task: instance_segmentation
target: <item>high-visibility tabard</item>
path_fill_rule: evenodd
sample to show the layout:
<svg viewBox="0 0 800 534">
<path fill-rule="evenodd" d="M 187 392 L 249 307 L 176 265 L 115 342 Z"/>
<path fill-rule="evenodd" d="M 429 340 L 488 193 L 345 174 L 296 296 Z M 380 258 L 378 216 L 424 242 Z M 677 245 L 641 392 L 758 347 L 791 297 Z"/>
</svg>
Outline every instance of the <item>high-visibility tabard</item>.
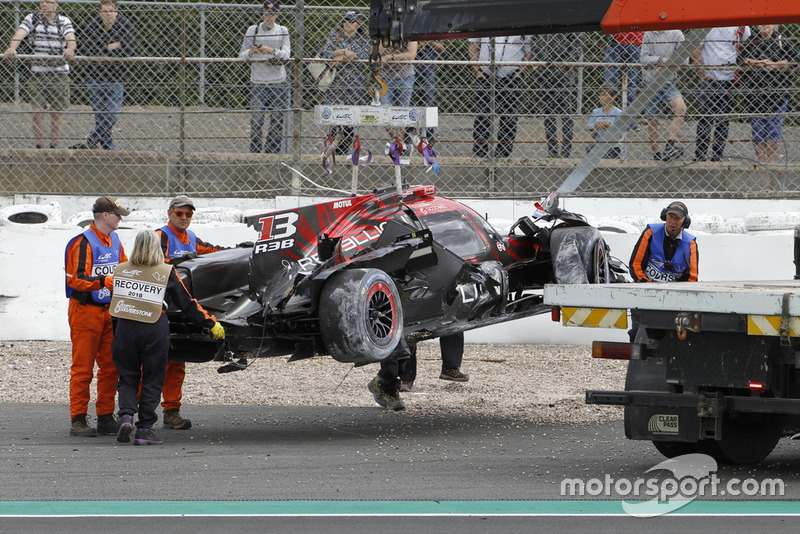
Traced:
<svg viewBox="0 0 800 534">
<path fill-rule="evenodd" d="M 129 262 L 117 265 L 114 275 L 113 292 L 109 311 L 112 316 L 147 323 L 155 323 L 160 317 L 168 280 L 172 266 L 167 264 L 150 267 L 135 266 Z"/>
<path fill-rule="evenodd" d="M 570 307 L 562 306 L 561 311 L 564 326 L 578 326 L 598 328 L 610 328 L 627 329 L 627 310 L 623 309 L 589 308 L 584 308 Z"/>
</svg>

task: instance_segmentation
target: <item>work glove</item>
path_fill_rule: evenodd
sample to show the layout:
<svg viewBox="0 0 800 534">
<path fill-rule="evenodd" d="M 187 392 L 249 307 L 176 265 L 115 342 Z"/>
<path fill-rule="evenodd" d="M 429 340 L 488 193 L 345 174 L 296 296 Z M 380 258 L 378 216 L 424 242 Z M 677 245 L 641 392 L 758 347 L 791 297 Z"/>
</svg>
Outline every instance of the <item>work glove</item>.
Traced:
<svg viewBox="0 0 800 534">
<path fill-rule="evenodd" d="M 238 248 L 250 248 L 254 247 L 254 242 L 250 241 L 246 241 L 239 243 L 235 246 Z"/>
<path fill-rule="evenodd" d="M 180 258 L 185 261 L 186 260 L 194 259 L 198 257 L 198 255 L 196 251 L 188 251 L 190 252 L 185 252 Z"/>
<path fill-rule="evenodd" d="M 225 331 L 223 326 L 217 321 L 211 329 L 210 329 L 213 339 L 218 340 L 223 340 L 225 337 Z"/>
</svg>

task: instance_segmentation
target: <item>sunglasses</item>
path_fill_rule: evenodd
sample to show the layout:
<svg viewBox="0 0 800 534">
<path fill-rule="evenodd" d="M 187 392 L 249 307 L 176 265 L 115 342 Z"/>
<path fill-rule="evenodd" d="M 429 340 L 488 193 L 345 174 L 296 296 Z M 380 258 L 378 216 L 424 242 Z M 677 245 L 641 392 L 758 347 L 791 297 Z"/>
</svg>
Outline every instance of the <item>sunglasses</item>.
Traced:
<svg viewBox="0 0 800 534">
<path fill-rule="evenodd" d="M 181 217 L 193 218 L 193 211 L 186 211 L 174 210 L 173 208 L 172 212 L 176 214 L 176 216 Z"/>
</svg>

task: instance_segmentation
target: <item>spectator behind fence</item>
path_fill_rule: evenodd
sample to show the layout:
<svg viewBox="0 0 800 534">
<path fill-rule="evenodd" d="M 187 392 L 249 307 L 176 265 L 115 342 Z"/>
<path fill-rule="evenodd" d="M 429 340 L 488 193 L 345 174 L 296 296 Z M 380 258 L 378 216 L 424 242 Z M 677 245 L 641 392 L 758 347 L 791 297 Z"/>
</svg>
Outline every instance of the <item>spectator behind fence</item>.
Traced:
<svg viewBox="0 0 800 534">
<path fill-rule="evenodd" d="M 543 121 L 549 157 L 554 158 L 558 157 L 567 158 L 571 155 L 574 127 L 575 103 L 574 99 L 575 85 L 575 73 L 573 67 L 559 65 L 536 68 L 534 75 L 541 99 L 534 107 L 543 111 L 544 117 Z M 581 41 L 577 33 L 568 33 L 564 34 L 548 34 L 534 36 L 531 45 L 531 56 L 536 61 L 551 62 L 556 63 L 577 61 L 581 53 Z M 561 142 L 559 145 L 558 130 L 559 117 L 561 122 Z"/>
<path fill-rule="evenodd" d="M 432 107 L 436 106 L 436 66 L 432 64 L 419 64 L 415 66 L 415 74 L 413 104 L 423 107 Z M 429 41 L 420 43 L 418 49 L 417 60 L 424 61 L 434 61 L 438 59 L 438 55 L 444 51 L 445 45 L 444 41 Z M 435 142 L 435 137 L 434 128 L 428 128 L 420 132 L 430 142 Z"/>
<path fill-rule="evenodd" d="M 600 107 L 594 109 L 588 122 L 588 127 L 594 141 L 587 149 L 587 153 L 597 143 L 603 151 L 603 158 L 608 159 L 614 159 L 621 158 L 622 154 L 622 144 L 609 136 L 609 130 L 622 113 L 622 110 L 615 105 L 615 101 L 617 94 L 617 89 L 613 86 L 605 84 L 600 88 L 599 97 Z"/>
<path fill-rule="evenodd" d="M 752 140 L 759 163 L 771 164 L 776 162 L 779 144 L 782 140 L 782 128 L 789 103 L 791 89 L 793 85 L 792 70 L 796 65 L 789 65 L 800 61 L 797 49 L 779 33 L 776 25 L 757 25 L 758 32 L 745 42 L 739 54 L 739 63 L 747 68 L 743 70 L 741 78 L 745 93 L 745 110 L 751 117 L 751 126 Z"/>
<path fill-rule="evenodd" d="M 517 132 L 518 115 L 521 101 L 524 66 L 508 65 L 504 66 L 486 65 L 474 67 L 476 78 L 475 82 L 476 114 L 473 131 L 473 154 L 478 157 L 488 157 L 493 119 L 491 102 L 493 85 L 495 89 L 495 114 L 499 115 L 499 125 L 497 135 L 497 146 L 494 152 L 494 158 L 506 158 L 511 155 Z M 475 62 L 512 62 L 531 61 L 531 36 L 526 36 L 490 37 L 469 39 L 469 60 Z"/>
<path fill-rule="evenodd" d="M 648 120 L 648 134 L 654 161 L 671 161 L 680 157 L 685 150 L 676 144 L 680 128 L 683 125 L 686 111 L 686 103 L 676 85 L 677 76 L 674 72 L 669 79 L 659 90 L 647 105 L 644 112 Z M 643 73 L 643 83 L 649 84 L 655 75 L 670 59 L 679 43 L 685 40 L 684 34 L 679 30 L 665 30 L 663 31 L 648 31 L 644 34 L 641 51 L 641 61 L 646 67 Z M 658 115 L 664 103 L 668 103 L 674 113 L 668 131 L 668 138 L 663 152 L 659 150 L 660 136 L 658 129 L 659 123 Z"/>
<path fill-rule="evenodd" d="M 696 105 L 698 120 L 696 128 L 694 161 L 705 161 L 709 146 L 713 141 L 711 161 L 721 161 L 729 133 L 729 116 L 734 111 L 736 74 L 734 69 L 717 70 L 700 68 L 697 72 L 700 78 L 698 82 L 698 95 Z M 694 63 L 699 66 L 736 65 L 738 52 L 743 41 L 749 38 L 751 33 L 748 26 L 732 26 L 711 29 L 692 55 Z"/>
<path fill-rule="evenodd" d="M 415 41 L 409 41 L 397 49 L 381 49 L 381 61 L 382 65 L 381 76 L 387 85 L 387 93 L 380 98 L 381 105 L 406 107 L 410 106 L 415 77 L 415 69 L 413 64 L 403 63 L 395 63 L 401 61 L 411 61 L 416 59 L 419 44 Z"/>
<path fill-rule="evenodd" d="M 380 98 L 381 105 L 407 107 L 411 105 L 415 75 L 415 68 L 413 64 L 403 63 L 394 63 L 398 61 L 410 61 L 416 59 L 419 44 L 415 41 L 409 41 L 397 48 L 387 49 L 381 48 L 381 61 L 382 65 L 381 76 L 387 85 L 386 94 Z M 396 128 L 393 135 L 405 143 L 404 149 L 410 152 L 411 148 L 405 135 L 405 128 Z"/>
<path fill-rule="evenodd" d="M 56 148 L 60 135 L 63 117 L 61 112 L 68 109 L 70 102 L 69 73 L 70 69 L 67 61 L 57 60 L 40 60 L 32 63 L 26 85 L 33 110 L 32 127 L 37 148 Z M 75 54 L 76 42 L 72 20 L 58 13 L 58 2 L 54 0 L 40 0 L 40 11 L 26 16 L 12 37 L 9 47 L 5 52 L 6 57 L 13 58 L 24 39 L 29 38 L 31 42 L 32 54 L 40 56 L 63 56 L 64 60 L 70 60 Z M 49 139 L 45 127 L 45 109 L 50 111 Z"/>
<path fill-rule="evenodd" d="M 124 84 L 127 67 L 124 63 L 91 63 L 87 69 L 87 90 L 90 103 L 95 114 L 95 127 L 88 135 L 85 142 L 74 145 L 70 148 L 83 149 L 100 147 L 107 150 L 116 150 L 112 130 L 118 119 L 124 96 Z M 85 56 L 106 56 L 115 58 L 132 56 L 134 52 L 134 30 L 127 18 L 119 15 L 117 0 L 100 0 L 99 16 L 90 22 L 82 39 L 85 45 Z"/>
<path fill-rule="evenodd" d="M 336 76 L 330 88 L 324 93 L 323 102 L 329 105 L 367 105 L 370 99 L 368 91 L 364 85 L 366 66 L 356 60 L 367 60 L 370 54 L 370 42 L 363 27 L 364 17 L 358 10 L 347 10 L 339 25 L 329 36 L 319 56 L 333 60 L 329 64 L 336 69 Z M 336 149 L 337 154 L 347 154 L 353 141 L 354 129 L 349 126 L 334 126 L 329 133 L 333 136 L 341 134 L 342 138 Z"/>
<path fill-rule="evenodd" d="M 640 62 L 640 51 L 644 32 L 624 32 L 606 36 L 607 42 L 604 53 L 604 63 L 629 64 L 633 65 L 629 67 L 607 66 L 604 70 L 604 82 L 613 86 L 621 86 L 627 95 L 626 101 L 628 105 L 635 99 L 638 89 L 638 80 L 640 68 L 636 65 Z"/>
<path fill-rule="evenodd" d="M 291 55 L 289 29 L 276 23 L 280 10 L 278 3 L 266 1 L 264 5 L 263 22 L 249 27 L 246 32 L 240 50 L 239 58 L 257 60 L 250 62 L 251 78 L 250 106 L 252 111 L 250 121 L 250 145 L 249 149 L 251 153 L 278 153 L 281 149 L 283 138 L 284 119 L 288 105 L 289 89 L 284 64 L 264 60 L 271 59 L 287 59 Z M 265 112 L 270 110 L 270 126 L 266 139 L 262 142 L 262 134 Z"/>
</svg>

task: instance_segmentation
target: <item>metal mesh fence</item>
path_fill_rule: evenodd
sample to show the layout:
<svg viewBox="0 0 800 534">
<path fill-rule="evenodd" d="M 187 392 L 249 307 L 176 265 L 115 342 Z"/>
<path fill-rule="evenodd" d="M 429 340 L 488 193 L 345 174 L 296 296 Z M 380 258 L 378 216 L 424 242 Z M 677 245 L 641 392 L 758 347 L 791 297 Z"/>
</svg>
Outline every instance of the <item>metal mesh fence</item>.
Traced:
<svg viewBox="0 0 800 534">
<path fill-rule="evenodd" d="M 262 5 L 143 2 L 120 2 L 119 16 L 128 20 L 135 31 L 135 47 L 130 57 L 91 55 L 99 2 L 62 1 L 58 11 L 72 20 L 78 45 L 69 73 L 70 101 L 54 149 L 37 150 L 32 125 L 35 117 L 29 87 L 38 77 L 24 74 L 33 55 L 0 59 L 0 191 L 7 193 L 166 195 L 179 191 L 199 195 L 234 196 L 270 196 L 278 194 L 319 194 L 331 189 L 349 191 L 351 172 L 343 145 L 331 173 L 324 175 L 321 155 L 328 130 L 313 123 L 315 104 L 368 104 L 366 9 L 321 6 L 283 7 L 276 23 L 287 28 L 291 44 L 287 60 L 255 61 L 239 58 L 243 48 L 280 39 L 259 26 L 260 35 L 245 39 L 248 28 L 264 20 Z M 607 35 L 589 33 L 530 37 L 517 47 L 525 56 L 517 62 L 513 44 L 500 37 L 485 45 L 495 52 L 480 56 L 481 43 L 458 40 L 419 44 L 411 104 L 439 106 L 439 126 L 432 132 L 408 132 L 432 137 L 442 171 L 434 175 L 413 147 L 403 174 L 407 183 L 433 183 L 446 195 L 484 197 L 536 197 L 558 188 L 593 142 L 603 140 L 603 126 L 590 130 L 593 111 L 601 106 L 601 89 L 614 87 L 616 107 L 623 108 L 642 86 L 649 66 L 625 56 L 625 47 Z M 745 81 L 745 73 L 764 72 L 763 66 L 741 69 L 743 80 L 720 89 L 703 78 L 726 67 L 704 68 L 693 63 L 662 66 L 675 71 L 675 85 L 686 104 L 685 114 L 673 127 L 677 149 L 666 145 L 675 111 L 666 103 L 639 117 L 618 147 L 609 145 L 609 152 L 576 193 L 580 195 L 644 196 L 681 194 L 701 197 L 800 196 L 800 100 L 797 79 L 797 27 L 781 27 L 778 51 L 787 57 L 778 86 L 764 77 Z M 124 100 L 112 131 L 115 150 L 102 150 L 103 141 L 89 132 L 102 130 L 103 115 L 93 112 L 92 82 L 100 65 L 125 69 Z M 373 153 L 373 162 L 360 171 L 360 190 L 393 184 L 394 168 L 384 150 L 392 138 L 383 127 L 359 127 L 361 146 Z M 252 151 L 253 116 L 251 71 L 255 64 L 256 77 L 285 69 L 285 101 L 268 90 L 265 110 L 258 154 Z M 38 3 L 0 0 L 0 46 L 6 47 L 25 16 L 38 11 Z M 311 71 L 344 49 L 345 57 L 329 90 L 321 92 Z M 729 125 L 728 138 L 700 153 L 707 129 L 720 140 L 719 124 Z M 403 69 L 395 61 L 384 75 L 391 86 L 403 87 Z M 782 125 L 782 139 L 753 144 L 753 117 L 760 117 L 755 133 L 769 140 Z M 49 112 L 39 117 L 49 135 Z M 95 149 L 69 148 L 97 144 Z"/>
</svg>

